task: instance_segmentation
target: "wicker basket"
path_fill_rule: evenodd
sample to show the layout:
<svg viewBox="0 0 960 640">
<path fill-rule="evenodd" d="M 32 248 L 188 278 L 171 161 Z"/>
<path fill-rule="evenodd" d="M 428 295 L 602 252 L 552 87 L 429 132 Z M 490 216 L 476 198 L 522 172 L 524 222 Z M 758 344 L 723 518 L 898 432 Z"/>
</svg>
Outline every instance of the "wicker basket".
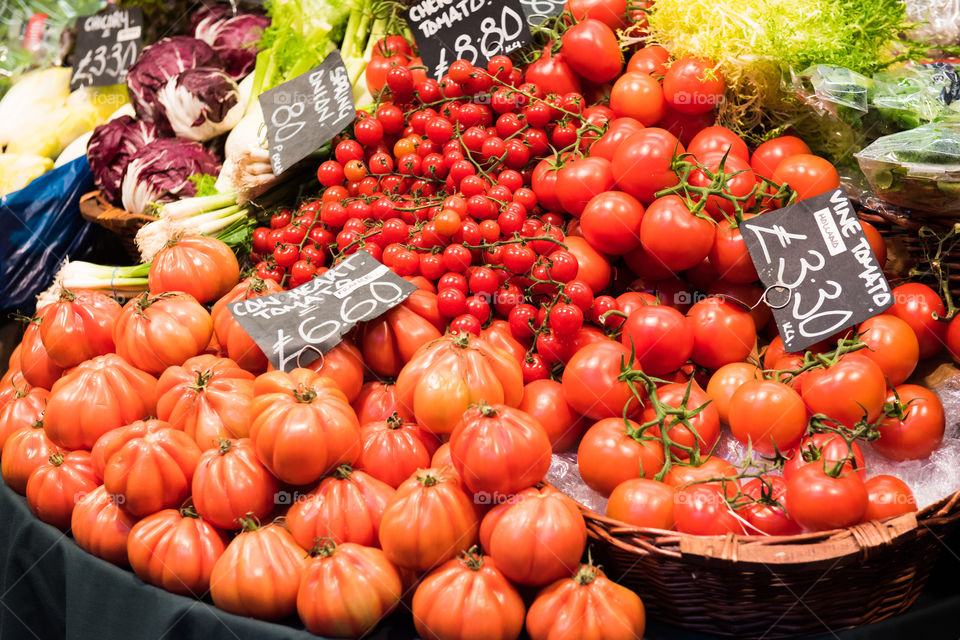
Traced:
<svg viewBox="0 0 960 640">
<path fill-rule="evenodd" d="M 104 197 L 101 191 L 97 190 L 83 195 L 80 200 L 79 205 L 81 216 L 85 219 L 109 230 L 118 235 L 128 255 L 136 261 L 140 262 L 140 253 L 135 244 L 135 237 L 137 232 L 141 227 L 156 219 L 148 215 L 132 213 L 114 206 Z"/>
<path fill-rule="evenodd" d="M 742 536 L 698 536 L 669 531 L 633 527 L 605 517 L 581 505 L 596 556 L 608 574 L 640 594 L 651 616 L 696 631 L 745 638 L 787 637 L 864 625 L 903 612 L 914 603 L 931 572 L 943 545 L 941 541 L 960 521 L 960 491 L 917 513 L 832 531 L 784 537 Z"/>
</svg>

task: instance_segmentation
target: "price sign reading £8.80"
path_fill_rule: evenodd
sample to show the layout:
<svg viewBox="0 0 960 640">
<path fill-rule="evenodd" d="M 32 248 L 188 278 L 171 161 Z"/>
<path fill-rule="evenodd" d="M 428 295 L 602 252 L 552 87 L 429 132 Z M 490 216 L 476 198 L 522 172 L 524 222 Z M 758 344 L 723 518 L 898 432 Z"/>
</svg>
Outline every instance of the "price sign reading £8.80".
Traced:
<svg viewBox="0 0 960 640">
<path fill-rule="evenodd" d="M 398 305 L 416 290 L 416 286 L 398 276 L 366 252 L 359 251 L 318 277 L 291 290 L 249 299 L 227 305 L 241 326 L 258 344 L 275 368 L 288 371 L 301 366 L 305 367 L 338 344 L 344 335 L 358 323 L 370 320 Z"/>
<path fill-rule="evenodd" d="M 490 59 L 497 55 L 510 53 L 531 42 L 531 36 L 520 0 L 423 0 L 405 12 L 405 17 L 413 29 L 421 58 L 433 77 L 439 79 L 447 73 L 452 62 L 463 58 L 476 66 L 485 66 Z"/>
<path fill-rule="evenodd" d="M 272 170 L 278 176 L 294 164 L 307 157 L 336 136 L 340 131 L 354 120 L 356 113 L 352 86 L 339 51 L 332 51 L 320 65 L 260 95 L 259 100 L 263 113 Z"/>
<path fill-rule="evenodd" d="M 124 9 L 109 7 L 94 15 L 79 17 L 76 22 L 77 35 L 74 57 L 74 65 L 70 85 L 71 91 L 83 86 L 105 86 L 125 83 L 127 71 L 140 54 L 143 22 L 143 15 L 140 7 L 135 6 Z"/>
<path fill-rule="evenodd" d="M 751 258 L 767 291 L 765 297 L 773 312 L 786 350 L 790 352 L 802 350 L 844 329 L 855 325 L 889 308 L 893 302 L 891 290 L 880 265 L 865 236 L 853 206 L 840 188 L 777 211 L 757 216 L 741 224 L 741 231 Z"/>
<path fill-rule="evenodd" d="M 550 18 L 558 16 L 563 12 L 567 0 L 520 0 L 529 25 L 532 26 L 538 26 Z"/>
</svg>

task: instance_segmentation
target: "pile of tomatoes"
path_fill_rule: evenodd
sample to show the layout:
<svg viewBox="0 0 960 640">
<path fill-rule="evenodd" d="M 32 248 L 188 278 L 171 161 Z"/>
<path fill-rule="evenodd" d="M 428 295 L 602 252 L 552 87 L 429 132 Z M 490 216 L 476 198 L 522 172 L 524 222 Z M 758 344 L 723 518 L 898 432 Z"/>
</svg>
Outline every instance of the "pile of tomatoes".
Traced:
<svg viewBox="0 0 960 640">
<path fill-rule="evenodd" d="M 574 501 L 543 482 L 553 453 L 574 450 L 584 483 L 608 498 L 606 515 L 632 525 L 695 534 L 785 535 L 844 527 L 917 509 L 910 487 L 893 476 L 866 477 L 863 446 L 894 460 L 925 459 L 945 433 L 943 406 L 931 391 L 908 381 L 921 358 L 960 353 L 960 324 L 938 320 L 947 313 L 936 291 L 919 282 L 897 286 L 890 310 L 799 354 L 785 352 L 739 229 L 741 221 L 838 187 L 837 171 L 798 139 L 783 135 L 754 148 L 712 120 L 724 83 L 707 60 L 671 57 L 660 47 L 639 48 L 624 65 L 614 29 L 627 25 L 625 2 L 571 3 L 576 20 L 526 69 L 499 55 L 482 68 L 458 59 L 439 82 L 425 77 L 408 42 L 394 36 L 381 42 L 365 78 L 380 100 L 335 141 L 332 158 L 317 168 L 322 193 L 292 209 L 278 211 L 253 235 L 253 273 L 243 279 L 236 256 L 215 238 L 186 237 L 160 251 L 150 269 L 150 291 L 123 304 L 93 291 L 65 291 L 30 324 L 0 384 L 0 463 L 4 479 L 42 520 L 71 531 L 81 547 L 175 593 L 210 596 L 224 610 L 270 620 L 297 613 L 310 631 L 359 638 L 406 599 L 422 637 L 454 639 L 481 628 L 489 638 L 561 637 L 579 620 L 598 615 L 598 638 L 640 637 L 644 626 L 643 603 L 583 560 L 588 530 Z M 226 305 L 303 284 L 357 251 L 365 251 L 416 286 L 414 294 L 382 316 L 361 325 L 310 367 L 277 372 Z M 740 468 L 712 454 L 725 427 L 751 452 Z M 886 258 L 882 237 L 866 223 L 864 231 L 882 265 Z"/>
</svg>

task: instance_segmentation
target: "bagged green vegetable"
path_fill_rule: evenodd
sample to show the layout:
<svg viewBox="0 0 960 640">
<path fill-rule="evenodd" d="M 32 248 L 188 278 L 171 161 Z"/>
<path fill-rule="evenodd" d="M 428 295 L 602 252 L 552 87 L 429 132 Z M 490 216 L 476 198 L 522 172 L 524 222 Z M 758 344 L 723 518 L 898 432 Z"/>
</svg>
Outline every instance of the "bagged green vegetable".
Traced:
<svg viewBox="0 0 960 640">
<path fill-rule="evenodd" d="M 910 129 L 956 114 L 960 108 L 960 82 L 952 64 L 938 63 L 906 67 L 879 72 L 873 76 L 873 84 L 869 97 L 869 107 L 877 111 L 881 122 L 891 131 Z"/>
</svg>

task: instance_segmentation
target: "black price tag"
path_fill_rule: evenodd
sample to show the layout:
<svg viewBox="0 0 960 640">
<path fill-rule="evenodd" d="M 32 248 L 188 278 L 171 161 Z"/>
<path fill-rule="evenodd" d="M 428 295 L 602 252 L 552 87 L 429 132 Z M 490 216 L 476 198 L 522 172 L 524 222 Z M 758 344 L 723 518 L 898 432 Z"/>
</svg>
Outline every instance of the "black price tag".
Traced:
<svg viewBox="0 0 960 640">
<path fill-rule="evenodd" d="M 767 288 L 765 299 L 772 308 L 786 351 L 800 351 L 842 330 L 855 325 L 889 308 L 894 303 L 890 287 L 863 232 L 853 206 L 841 188 L 776 211 L 752 218 L 741 225 L 742 235 L 761 280 Z"/>
<path fill-rule="evenodd" d="M 288 371 L 301 366 L 305 367 L 338 344 L 344 335 L 359 323 L 373 319 L 401 303 L 416 290 L 416 286 L 398 276 L 362 249 L 315 279 L 291 290 L 262 296 L 230 304 L 228 308 L 243 328 L 261 348 L 275 368 Z"/>
<path fill-rule="evenodd" d="M 260 95 L 259 99 L 266 126 L 271 165 L 274 174 L 279 175 L 330 141 L 355 119 L 356 112 L 352 86 L 339 51 L 334 51 L 327 55 L 321 64 L 303 74 Z"/>
<path fill-rule="evenodd" d="M 487 62 L 496 55 L 509 54 L 531 42 L 531 37 L 524 10 L 520 0 L 424 0 L 405 11 L 405 17 L 413 30 L 421 58 L 434 77 L 438 79 L 446 74 L 452 61 L 464 59 L 476 66 L 486 66 Z"/>
<path fill-rule="evenodd" d="M 550 18 L 556 17 L 562 13 L 566 4 L 566 0 L 520 0 L 529 26 L 538 26 Z"/>
<path fill-rule="evenodd" d="M 110 7 L 90 16 L 78 17 L 76 23 L 77 31 L 73 71 L 70 84 L 71 91 L 83 86 L 105 86 L 125 83 L 128 68 L 137 60 L 142 48 L 143 13 L 139 6 L 121 9 Z"/>
</svg>

